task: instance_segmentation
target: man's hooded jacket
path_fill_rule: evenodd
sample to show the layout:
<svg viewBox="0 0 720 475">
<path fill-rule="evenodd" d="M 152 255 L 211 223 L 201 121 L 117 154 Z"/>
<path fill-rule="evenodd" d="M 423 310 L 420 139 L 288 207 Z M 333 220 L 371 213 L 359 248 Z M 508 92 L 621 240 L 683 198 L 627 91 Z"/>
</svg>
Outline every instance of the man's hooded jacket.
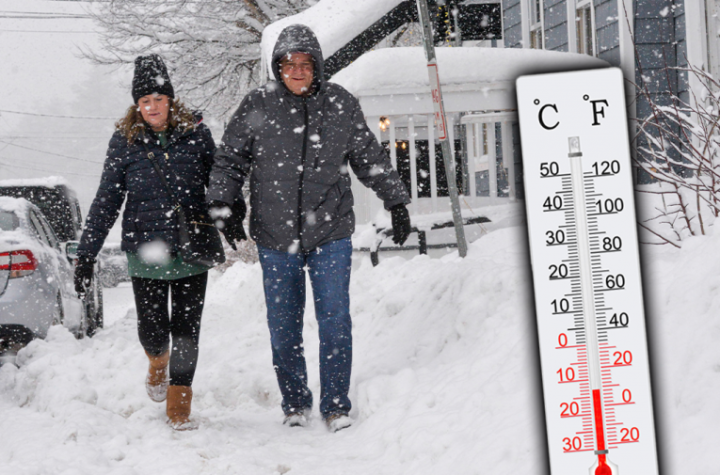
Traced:
<svg viewBox="0 0 720 475">
<path fill-rule="evenodd" d="M 250 234 L 259 246 L 289 252 L 310 251 L 325 243 L 352 236 L 355 224 L 349 165 L 361 182 L 372 189 L 384 203 L 386 209 L 411 202 L 409 196 L 397 172 L 393 169 L 387 153 L 369 130 L 357 99 L 340 86 L 323 80 L 324 61 L 319 43 L 312 31 L 304 25 L 292 25 L 282 31 L 275 46 L 272 59 L 272 69 L 277 80 L 254 90 L 247 95 L 229 123 L 217 152 L 210 178 L 208 200 L 216 200 L 231 204 L 240 196 L 245 177 L 250 176 L 251 205 Z M 279 62 L 287 53 L 309 53 L 314 59 L 313 89 L 308 96 L 296 96 L 282 83 Z"/>
</svg>

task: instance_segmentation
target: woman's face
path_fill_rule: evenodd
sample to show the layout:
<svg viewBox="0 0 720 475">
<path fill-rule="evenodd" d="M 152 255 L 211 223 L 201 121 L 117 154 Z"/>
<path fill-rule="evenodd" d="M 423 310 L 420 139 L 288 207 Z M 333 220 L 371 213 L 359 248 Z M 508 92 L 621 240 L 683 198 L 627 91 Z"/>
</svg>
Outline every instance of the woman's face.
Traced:
<svg viewBox="0 0 720 475">
<path fill-rule="evenodd" d="M 138 104 L 142 117 L 151 127 L 156 132 L 164 131 L 167 127 L 170 104 L 170 101 L 168 96 L 160 94 L 151 94 L 142 97 L 139 99 Z"/>
</svg>

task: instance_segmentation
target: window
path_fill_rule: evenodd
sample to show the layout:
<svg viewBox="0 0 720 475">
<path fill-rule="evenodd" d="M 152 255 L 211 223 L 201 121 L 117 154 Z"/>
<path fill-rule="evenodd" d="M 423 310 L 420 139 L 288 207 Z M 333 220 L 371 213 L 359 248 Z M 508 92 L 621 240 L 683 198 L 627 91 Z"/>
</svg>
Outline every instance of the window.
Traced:
<svg viewBox="0 0 720 475">
<path fill-rule="evenodd" d="M 593 15 L 593 6 L 591 0 L 584 0 L 577 3 L 576 12 L 576 23 L 577 45 L 578 53 L 587 54 L 593 56 L 595 55 L 594 40 Z"/>
<path fill-rule="evenodd" d="M 0 231 L 11 231 L 16 229 L 19 225 L 19 221 L 17 217 L 14 213 L 8 211 L 0 210 Z"/>
<path fill-rule="evenodd" d="M 46 219 L 41 215 L 36 216 L 38 221 L 41 225 L 50 245 L 54 248 L 59 251 L 60 247 L 59 242 L 54 232 L 49 224 Z"/>
<path fill-rule="evenodd" d="M 30 210 L 29 215 L 31 223 L 31 227 L 35 233 L 39 240 L 41 240 L 45 245 L 51 246 L 50 240 L 47 236 L 46 232 L 41 223 L 39 218 L 34 210 Z"/>
<path fill-rule="evenodd" d="M 534 49 L 543 49 L 543 4 L 542 0 L 529 0 L 530 4 L 530 47 Z"/>
</svg>

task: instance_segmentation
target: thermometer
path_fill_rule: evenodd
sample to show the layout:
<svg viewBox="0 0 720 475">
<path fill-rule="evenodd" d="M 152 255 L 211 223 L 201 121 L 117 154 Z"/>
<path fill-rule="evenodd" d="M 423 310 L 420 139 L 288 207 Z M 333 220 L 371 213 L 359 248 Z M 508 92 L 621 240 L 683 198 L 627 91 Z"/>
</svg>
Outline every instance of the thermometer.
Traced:
<svg viewBox="0 0 720 475">
<path fill-rule="evenodd" d="M 623 80 L 619 68 L 524 76 L 516 81 L 523 162 L 529 241 L 533 278 L 550 466 L 553 475 L 588 474 L 592 475 L 657 474 L 658 469 L 649 366 Z"/>
</svg>

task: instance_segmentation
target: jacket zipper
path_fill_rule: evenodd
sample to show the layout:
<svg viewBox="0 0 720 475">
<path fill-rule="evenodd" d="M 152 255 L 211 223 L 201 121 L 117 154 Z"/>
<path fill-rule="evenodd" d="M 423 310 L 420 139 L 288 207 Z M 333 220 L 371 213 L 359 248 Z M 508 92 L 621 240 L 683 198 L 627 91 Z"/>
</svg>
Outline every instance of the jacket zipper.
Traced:
<svg viewBox="0 0 720 475">
<path fill-rule="evenodd" d="M 323 98 L 323 102 L 321 103 L 319 108 L 320 120 L 320 125 L 317 131 L 318 140 L 315 143 L 313 147 L 315 149 L 314 156 L 314 170 L 317 171 L 319 163 L 319 157 L 322 146 L 322 137 L 324 121 L 324 116 L 325 104 L 324 102 L 325 98 Z"/>
<path fill-rule="evenodd" d="M 298 225 L 299 251 L 304 251 L 303 244 L 302 234 L 303 224 L 302 206 L 303 188 L 303 181 L 306 162 L 309 122 L 308 115 L 307 98 L 302 97 L 303 108 L 304 112 L 304 130 L 301 163 L 302 167 L 300 177 L 299 185 L 298 208 Z"/>
</svg>

